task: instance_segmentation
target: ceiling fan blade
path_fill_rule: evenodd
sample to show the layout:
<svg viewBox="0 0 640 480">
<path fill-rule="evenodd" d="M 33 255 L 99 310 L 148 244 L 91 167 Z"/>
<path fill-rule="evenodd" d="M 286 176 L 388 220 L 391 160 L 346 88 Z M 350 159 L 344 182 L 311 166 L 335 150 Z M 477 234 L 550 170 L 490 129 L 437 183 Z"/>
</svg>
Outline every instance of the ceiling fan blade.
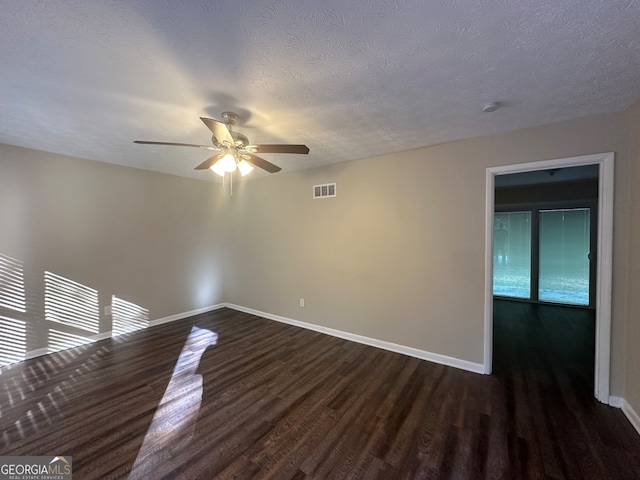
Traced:
<svg viewBox="0 0 640 480">
<path fill-rule="evenodd" d="M 241 157 L 249 163 L 255 166 L 265 170 L 270 173 L 275 173 L 280 172 L 281 168 L 261 158 L 249 153 L 243 153 Z"/>
<path fill-rule="evenodd" d="M 187 144 L 183 143 L 166 142 L 146 141 L 137 140 L 132 143 L 141 144 L 154 145 L 177 146 L 193 147 L 210 150 L 220 150 L 214 146 L 208 145 Z"/>
<path fill-rule="evenodd" d="M 234 141 L 226 125 L 222 122 L 212 119 L 204 117 L 199 117 L 202 121 L 211 131 L 216 139 L 219 143 L 228 142 L 229 145 L 235 145 Z"/>
<path fill-rule="evenodd" d="M 304 154 L 309 154 L 309 149 L 306 145 L 296 144 L 260 144 L 258 145 L 251 145 L 246 148 L 257 153 L 281 153 Z"/>
<path fill-rule="evenodd" d="M 209 168 L 215 164 L 220 157 L 219 153 L 210 157 L 196 167 L 194 168 L 197 170 L 205 170 Z"/>
</svg>

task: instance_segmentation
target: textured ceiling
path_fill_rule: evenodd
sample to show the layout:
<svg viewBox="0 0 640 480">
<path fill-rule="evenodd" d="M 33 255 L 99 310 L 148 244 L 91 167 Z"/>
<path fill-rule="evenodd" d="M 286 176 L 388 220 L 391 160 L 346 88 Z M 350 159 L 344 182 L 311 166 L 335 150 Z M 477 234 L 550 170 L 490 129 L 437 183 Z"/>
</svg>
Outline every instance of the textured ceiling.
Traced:
<svg viewBox="0 0 640 480">
<path fill-rule="evenodd" d="M 133 145 L 134 139 L 207 144 L 211 137 L 198 116 L 219 118 L 222 111 L 232 109 L 244 117 L 235 129 L 247 135 L 252 143 L 306 143 L 311 149 L 310 155 L 263 155 L 288 171 L 401 151 L 463 138 L 624 109 L 640 96 L 640 0 L 375 0 L 331 1 L 273 0 L 237 1 L 174 0 L 0 0 L 0 142 L 213 181 L 214 174 L 192 169 L 210 155 L 199 149 Z M 500 101 L 504 107 L 490 114 L 480 112 L 483 103 Z"/>
</svg>

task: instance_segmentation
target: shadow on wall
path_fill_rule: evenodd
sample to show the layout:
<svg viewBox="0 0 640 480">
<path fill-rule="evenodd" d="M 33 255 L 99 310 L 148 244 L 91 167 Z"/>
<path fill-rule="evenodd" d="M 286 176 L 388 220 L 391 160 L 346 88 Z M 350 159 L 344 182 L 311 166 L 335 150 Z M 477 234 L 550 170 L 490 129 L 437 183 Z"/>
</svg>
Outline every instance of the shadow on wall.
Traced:
<svg viewBox="0 0 640 480">
<path fill-rule="evenodd" d="M 0 367 L 21 361 L 27 358 L 71 348 L 93 342 L 99 339 L 100 331 L 100 309 L 99 294 L 97 290 L 72 280 L 48 271 L 28 279 L 22 262 L 0 253 Z M 148 327 L 149 323 L 149 311 L 142 307 L 114 296 L 111 299 L 111 332 L 104 332 L 107 336 L 123 334 Z"/>
</svg>

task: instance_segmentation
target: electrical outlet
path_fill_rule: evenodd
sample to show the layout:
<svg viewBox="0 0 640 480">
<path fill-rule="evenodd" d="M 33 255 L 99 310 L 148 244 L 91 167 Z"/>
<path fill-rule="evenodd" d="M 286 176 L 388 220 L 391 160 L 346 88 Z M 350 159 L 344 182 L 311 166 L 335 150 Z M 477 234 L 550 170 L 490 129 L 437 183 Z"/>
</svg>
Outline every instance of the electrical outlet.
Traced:
<svg viewBox="0 0 640 480">
<path fill-rule="evenodd" d="M 305 307 L 305 302 L 304 298 L 300 298 L 299 302 L 299 306 L 301 307 Z"/>
<path fill-rule="evenodd" d="M 112 314 L 112 306 L 110 305 L 108 305 L 104 307 L 104 315 L 107 316 L 111 316 Z"/>
</svg>

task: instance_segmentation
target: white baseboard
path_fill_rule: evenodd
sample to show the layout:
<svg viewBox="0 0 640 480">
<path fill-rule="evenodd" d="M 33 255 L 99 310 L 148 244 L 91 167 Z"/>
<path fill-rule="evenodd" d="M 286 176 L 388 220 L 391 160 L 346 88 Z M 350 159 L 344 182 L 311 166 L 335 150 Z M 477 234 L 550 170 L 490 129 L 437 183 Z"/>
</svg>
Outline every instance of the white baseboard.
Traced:
<svg viewBox="0 0 640 480">
<path fill-rule="evenodd" d="M 48 349 L 45 347 L 46 348 L 42 348 L 30 351 L 25 353 L 24 358 L 25 360 L 28 359 L 34 358 L 45 355 L 48 353 Z"/>
<path fill-rule="evenodd" d="M 476 373 L 484 374 L 484 365 L 471 362 L 414 348 L 372 338 L 300 321 L 264 312 L 225 302 L 224 306 L 235 310 L 303 328 L 340 338 L 398 353 Z"/>
<path fill-rule="evenodd" d="M 225 307 L 225 303 L 222 303 L 211 306 L 180 313 L 173 315 L 149 321 L 149 326 L 154 326 L 179 320 L 200 314 L 210 312 Z"/>
<path fill-rule="evenodd" d="M 625 401 L 624 398 L 615 396 L 610 396 L 609 399 L 608 405 L 609 405 L 616 408 L 622 408 Z"/>
<path fill-rule="evenodd" d="M 623 412 L 629 421 L 640 435 L 640 417 L 638 414 L 624 398 L 615 396 L 609 396 L 609 405 L 613 407 L 622 409 Z"/>
<path fill-rule="evenodd" d="M 46 355 L 54 352 L 49 352 L 48 348 L 45 347 L 34 350 L 25 353 L 24 360 L 38 357 Z M 107 331 L 109 332 L 105 332 L 87 337 L 87 342 L 77 346 L 80 346 L 106 339 L 111 337 L 111 331 Z M 73 346 L 69 348 L 74 348 Z"/>
<path fill-rule="evenodd" d="M 640 434 L 640 417 L 636 411 L 632 408 L 625 399 L 622 406 L 622 410 L 623 412 L 639 434 Z"/>
</svg>

